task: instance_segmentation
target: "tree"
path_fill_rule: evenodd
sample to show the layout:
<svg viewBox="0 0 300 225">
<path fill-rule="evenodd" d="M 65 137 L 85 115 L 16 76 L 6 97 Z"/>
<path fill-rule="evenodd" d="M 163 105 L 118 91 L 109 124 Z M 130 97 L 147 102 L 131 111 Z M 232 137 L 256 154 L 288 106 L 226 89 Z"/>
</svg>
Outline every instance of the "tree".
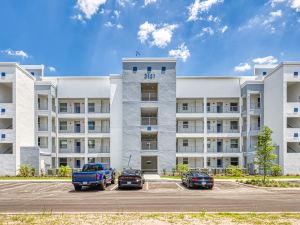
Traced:
<svg viewBox="0 0 300 225">
<path fill-rule="evenodd" d="M 269 127 L 264 127 L 263 131 L 259 134 L 258 139 L 258 144 L 256 147 L 256 157 L 255 162 L 259 167 L 259 169 L 263 170 L 263 182 L 264 184 L 266 180 L 266 176 L 271 170 L 274 165 L 274 161 L 277 157 L 277 155 L 272 153 L 275 148 L 275 146 L 273 143 L 272 138 L 271 136 L 273 132 L 272 131 Z"/>
</svg>

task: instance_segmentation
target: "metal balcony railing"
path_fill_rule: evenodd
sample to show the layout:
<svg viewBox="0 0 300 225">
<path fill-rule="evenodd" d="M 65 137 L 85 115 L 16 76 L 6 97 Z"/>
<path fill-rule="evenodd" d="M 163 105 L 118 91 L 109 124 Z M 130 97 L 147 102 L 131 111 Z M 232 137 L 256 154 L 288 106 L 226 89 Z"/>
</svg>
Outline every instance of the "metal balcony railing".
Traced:
<svg viewBox="0 0 300 225">
<path fill-rule="evenodd" d="M 203 133 L 204 131 L 204 130 L 203 126 L 191 126 L 185 127 L 181 126 L 177 126 L 177 133 Z"/>
<path fill-rule="evenodd" d="M 157 121 L 157 117 L 142 117 L 141 121 L 141 125 L 146 126 L 153 126 L 158 124 Z"/>
<path fill-rule="evenodd" d="M 73 147 L 63 148 L 59 148 L 59 153 L 84 153 L 85 151 L 84 152 L 84 147 L 82 146 L 75 146 Z"/>
<path fill-rule="evenodd" d="M 251 103 L 250 105 L 250 109 L 255 109 L 253 110 L 260 109 L 261 108 L 261 104 L 259 103 Z"/>
<path fill-rule="evenodd" d="M 38 125 L 38 131 L 48 131 L 48 126 L 44 125 Z"/>
<path fill-rule="evenodd" d="M 108 126 L 89 126 L 88 129 L 88 133 L 109 133 L 110 131 L 110 127 Z"/>
<path fill-rule="evenodd" d="M 84 113 L 85 111 L 83 107 L 77 108 L 78 107 L 73 108 L 73 107 L 71 108 L 66 108 L 68 109 L 64 108 L 59 108 L 59 113 L 64 114 L 73 113 L 77 114 Z"/>
<path fill-rule="evenodd" d="M 203 106 L 187 106 L 189 107 L 178 106 L 176 112 L 179 113 L 203 113 L 204 111 Z"/>
<path fill-rule="evenodd" d="M 141 95 L 141 101 L 156 101 L 158 100 L 158 96 L 157 92 L 143 92 Z"/>
<path fill-rule="evenodd" d="M 239 106 L 207 106 L 207 112 L 210 113 L 239 113 Z"/>
<path fill-rule="evenodd" d="M 204 147 L 202 146 L 177 146 L 176 152 L 179 153 L 203 153 L 204 151 Z"/>
<path fill-rule="evenodd" d="M 251 124 L 250 126 L 250 130 L 253 131 L 260 131 L 261 127 L 257 124 Z"/>
<path fill-rule="evenodd" d="M 208 127 L 207 130 L 208 133 L 239 133 L 239 127 L 231 126 L 221 126 L 219 127 Z"/>
<path fill-rule="evenodd" d="M 104 106 L 100 107 L 88 107 L 88 113 L 110 113 L 110 107 L 108 106 Z"/>
<path fill-rule="evenodd" d="M 223 147 L 219 148 L 215 147 L 216 148 L 208 148 L 207 151 L 209 153 L 239 153 L 240 151 L 239 147 L 232 148 L 230 147 Z"/>
<path fill-rule="evenodd" d="M 142 150 L 157 150 L 157 141 L 147 140 L 142 140 Z"/>
<path fill-rule="evenodd" d="M 57 132 L 62 133 L 84 133 L 85 131 L 84 127 L 82 126 L 60 126 L 59 129 L 59 131 Z"/>
<path fill-rule="evenodd" d="M 88 153 L 110 153 L 110 146 L 97 146 L 91 147 L 91 145 L 88 149 Z"/>
</svg>

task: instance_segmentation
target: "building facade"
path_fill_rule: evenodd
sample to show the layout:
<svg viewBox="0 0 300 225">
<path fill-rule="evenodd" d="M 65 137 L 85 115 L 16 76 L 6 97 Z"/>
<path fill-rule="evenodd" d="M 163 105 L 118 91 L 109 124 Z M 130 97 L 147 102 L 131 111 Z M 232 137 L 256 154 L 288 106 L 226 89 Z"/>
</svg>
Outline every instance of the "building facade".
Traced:
<svg viewBox="0 0 300 225">
<path fill-rule="evenodd" d="M 42 65 L 20 65 L 16 63 L 0 63 L 0 166 L 0 175 L 16 175 L 21 164 L 30 164 L 36 168 L 37 173 L 46 172 L 50 168 L 57 168 L 62 165 L 68 165 L 73 168 L 80 168 L 84 163 L 93 162 L 109 163 L 111 167 L 119 169 L 130 167 L 139 169 L 151 173 L 160 173 L 165 170 L 170 171 L 178 164 L 187 164 L 191 168 L 223 169 L 231 165 L 239 165 L 254 173 L 255 148 L 257 144 L 258 136 L 264 125 L 269 126 L 273 131 L 273 140 L 277 147 L 275 152 L 278 156 L 277 162 L 282 168 L 284 174 L 300 174 L 300 78 L 298 74 L 300 70 L 300 63 L 292 62 L 284 62 L 278 65 L 256 65 L 252 76 L 176 76 L 176 60 L 172 58 L 125 58 L 122 62 L 122 74 L 103 76 L 44 76 L 44 69 Z"/>
</svg>

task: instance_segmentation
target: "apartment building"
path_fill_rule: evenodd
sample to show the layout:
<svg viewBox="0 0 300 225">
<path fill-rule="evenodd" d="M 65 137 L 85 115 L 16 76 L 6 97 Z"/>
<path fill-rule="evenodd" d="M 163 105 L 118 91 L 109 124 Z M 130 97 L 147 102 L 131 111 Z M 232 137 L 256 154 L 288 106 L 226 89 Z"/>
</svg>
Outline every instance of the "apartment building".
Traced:
<svg viewBox="0 0 300 225">
<path fill-rule="evenodd" d="M 93 162 L 109 163 L 111 167 L 119 169 L 127 167 L 137 168 L 150 173 L 160 173 L 164 170 L 171 171 L 178 164 L 187 164 L 191 168 L 223 169 L 231 165 L 239 165 L 254 173 L 255 150 L 259 133 L 265 124 L 274 131 L 273 140 L 277 147 L 275 152 L 278 156 L 277 162 L 281 165 L 285 174 L 293 174 L 300 173 L 300 102 L 300 78 L 298 74 L 300 70 L 300 63 L 292 62 L 284 62 L 278 65 L 256 65 L 252 76 L 176 76 L 176 60 L 172 58 L 125 58 L 122 62 L 122 73 L 105 76 L 45 76 L 43 65 L 20 65 L 16 63 L 0 63 L 0 136 L 0 175 L 15 175 L 22 164 L 32 164 L 38 173 L 67 164 L 73 168 L 80 168 L 84 163 Z"/>
</svg>

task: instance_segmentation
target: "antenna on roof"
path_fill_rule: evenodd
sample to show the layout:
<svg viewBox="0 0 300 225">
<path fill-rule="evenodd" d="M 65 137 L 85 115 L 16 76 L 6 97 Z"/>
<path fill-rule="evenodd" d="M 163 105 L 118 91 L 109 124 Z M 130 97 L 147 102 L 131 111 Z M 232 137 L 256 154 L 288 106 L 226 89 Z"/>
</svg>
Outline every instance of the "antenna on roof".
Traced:
<svg viewBox="0 0 300 225">
<path fill-rule="evenodd" d="M 136 57 L 141 55 L 140 52 L 136 51 Z"/>
</svg>

